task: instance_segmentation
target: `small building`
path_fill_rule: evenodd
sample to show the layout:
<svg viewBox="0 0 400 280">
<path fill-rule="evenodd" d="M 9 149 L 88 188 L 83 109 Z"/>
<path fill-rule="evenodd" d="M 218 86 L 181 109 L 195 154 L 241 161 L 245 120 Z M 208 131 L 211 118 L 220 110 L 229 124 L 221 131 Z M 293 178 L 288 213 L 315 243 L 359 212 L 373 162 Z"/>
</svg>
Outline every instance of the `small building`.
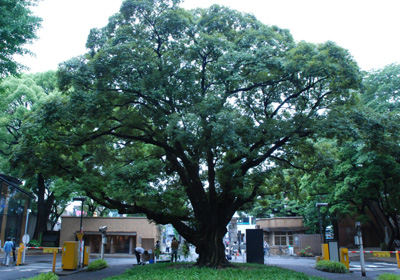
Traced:
<svg viewBox="0 0 400 280">
<path fill-rule="evenodd" d="M 298 234 L 304 234 L 307 228 L 303 226 L 303 217 L 273 217 L 275 218 L 256 219 L 256 228 L 259 228 L 263 230 L 264 240 L 268 242 L 272 253 L 276 253 L 279 249 L 281 247 L 287 248 L 289 245 L 295 249 L 293 253 L 296 253 L 298 249 Z"/>
<path fill-rule="evenodd" d="M 160 239 L 160 231 L 157 225 L 144 217 L 82 217 L 82 223 L 85 246 L 90 246 L 90 253 L 100 253 L 101 249 L 101 234 L 98 229 L 103 226 L 107 226 L 107 244 L 105 248 L 105 254 L 111 254 L 121 253 L 124 254 L 133 254 L 134 248 L 139 246 L 144 248 L 146 250 L 154 250 L 155 242 Z M 64 241 L 77 241 L 76 233 L 80 233 L 80 224 L 81 218 L 74 216 L 62 216 L 60 239 L 60 247 L 63 246 Z"/>
<path fill-rule="evenodd" d="M 22 238 L 25 232 L 27 209 L 29 209 L 32 202 L 35 197 L 30 193 L 20 188 L 22 182 L 16 178 L 2 174 L 0 174 L 0 236 L 1 244 L 3 244 L 7 237 L 15 238 L 17 243 L 22 242 Z"/>
</svg>

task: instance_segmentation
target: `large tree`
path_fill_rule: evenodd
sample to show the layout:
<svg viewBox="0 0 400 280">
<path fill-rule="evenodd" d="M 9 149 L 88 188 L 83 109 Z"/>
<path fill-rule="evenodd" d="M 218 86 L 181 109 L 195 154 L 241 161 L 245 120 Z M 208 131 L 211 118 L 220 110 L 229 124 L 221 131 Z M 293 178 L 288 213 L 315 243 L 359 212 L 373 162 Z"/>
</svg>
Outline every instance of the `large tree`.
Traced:
<svg viewBox="0 0 400 280">
<path fill-rule="evenodd" d="M 107 27 L 92 30 L 87 40 L 88 54 L 63 63 L 59 70 L 59 87 L 66 96 L 43 106 L 41 115 L 42 129 L 49 131 L 47 140 L 73 147 L 81 154 L 81 161 L 73 166 L 81 167 L 81 173 L 74 177 L 91 198 L 112 209 L 118 209 L 120 213 L 143 213 L 159 224 L 171 223 L 184 238 L 197 247 L 199 265 L 216 266 L 227 264 L 222 240 L 228 223 L 236 211 L 265 192 L 264 182 L 276 160 L 290 162 L 299 147 L 319 129 L 327 114 L 337 103 L 347 102 L 351 96 L 350 89 L 358 87 L 359 81 L 358 67 L 347 51 L 330 42 L 318 45 L 303 42 L 296 44 L 288 31 L 274 26 L 266 26 L 252 16 L 215 5 L 209 8 L 187 11 L 177 7 L 178 1 L 147 0 L 143 1 L 128 0 L 124 2 L 119 13 L 112 17 Z"/>
<path fill-rule="evenodd" d="M 37 0 L 1 0 L 0 4 L 0 78 L 1 78 L 9 74 L 16 74 L 24 67 L 15 60 L 15 55 L 20 55 L 31 54 L 29 50 L 26 48 L 26 44 L 30 43 L 34 39 L 36 39 L 36 32 L 40 26 L 41 20 L 39 17 L 33 15 L 30 9 L 32 6 L 36 4 Z"/>
</svg>

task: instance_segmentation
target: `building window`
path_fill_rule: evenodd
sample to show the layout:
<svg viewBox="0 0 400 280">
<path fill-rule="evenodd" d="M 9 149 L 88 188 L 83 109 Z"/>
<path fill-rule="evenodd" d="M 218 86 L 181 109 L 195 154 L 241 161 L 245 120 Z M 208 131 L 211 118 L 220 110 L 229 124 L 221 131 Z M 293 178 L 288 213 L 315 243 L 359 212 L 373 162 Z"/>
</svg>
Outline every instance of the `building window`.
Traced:
<svg viewBox="0 0 400 280">
<path fill-rule="evenodd" d="M 294 244 L 294 239 L 293 232 L 288 232 L 288 235 L 289 245 L 293 246 Z"/>
<path fill-rule="evenodd" d="M 279 231 L 275 232 L 274 237 L 274 245 L 279 246 L 283 246 L 287 245 L 287 237 L 286 232 L 277 232 Z"/>
<path fill-rule="evenodd" d="M 277 231 L 274 235 L 274 245 L 279 246 L 286 246 L 288 245 L 293 246 L 294 242 L 294 239 L 293 232 L 281 232 Z"/>
</svg>

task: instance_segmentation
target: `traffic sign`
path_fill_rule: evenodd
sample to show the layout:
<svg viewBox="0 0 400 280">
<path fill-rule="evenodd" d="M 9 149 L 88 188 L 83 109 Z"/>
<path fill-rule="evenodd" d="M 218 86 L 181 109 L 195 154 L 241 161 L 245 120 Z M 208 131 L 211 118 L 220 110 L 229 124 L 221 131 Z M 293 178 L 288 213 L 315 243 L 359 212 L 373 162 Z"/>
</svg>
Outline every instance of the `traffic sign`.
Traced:
<svg viewBox="0 0 400 280">
<path fill-rule="evenodd" d="M 77 236 L 79 241 L 81 241 L 83 237 L 84 234 L 82 233 L 76 233 Z"/>
<path fill-rule="evenodd" d="M 25 234 L 22 239 L 22 240 L 24 244 L 28 244 L 30 240 L 30 236 L 27 234 Z"/>
</svg>

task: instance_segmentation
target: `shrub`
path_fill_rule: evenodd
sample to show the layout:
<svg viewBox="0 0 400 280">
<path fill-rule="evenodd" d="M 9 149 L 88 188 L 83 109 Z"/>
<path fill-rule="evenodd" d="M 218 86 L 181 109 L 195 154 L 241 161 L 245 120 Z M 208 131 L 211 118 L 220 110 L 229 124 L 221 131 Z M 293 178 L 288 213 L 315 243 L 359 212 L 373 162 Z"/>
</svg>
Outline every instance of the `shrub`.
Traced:
<svg viewBox="0 0 400 280">
<path fill-rule="evenodd" d="M 323 271 L 335 273 L 347 273 L 348 271 L 347 267 L 342 263 L 341 262 L 325 260 L 322 260 L 316 263 L 316 269 Z"/>
<path fill-rule="evenodd" d="M 109 267 L 108 266 L 107 262 L 103 259 L 97 259 L 89 264 L 87 270 L 90 271 L 94 271 L 103 269 L 107 267 Z"/>
<path fill-rule="evenodd" d="M 307 248 L 301 249 L 301 251 L 297 253 L 300 257 L 313 257 L 313 254 L 310 252 L 307 251 L 310 249 L 310 246 L 305 247 Z"/>
<path fill-rule="evenodd" d="M 379 275 L 377 279 L 378 280 L 400 280 L 400 276 L 393 274 L 389 273 L 386 273 Z"/>
<path fill-rule="evenodd" d="M 45 274 L 44 273 L 40 274 L 39 275 L 32 278 L 27 279 L 30 280 L 57 280 L 60 278 L 55 274 L 50 272 Z"/>
</svg>

